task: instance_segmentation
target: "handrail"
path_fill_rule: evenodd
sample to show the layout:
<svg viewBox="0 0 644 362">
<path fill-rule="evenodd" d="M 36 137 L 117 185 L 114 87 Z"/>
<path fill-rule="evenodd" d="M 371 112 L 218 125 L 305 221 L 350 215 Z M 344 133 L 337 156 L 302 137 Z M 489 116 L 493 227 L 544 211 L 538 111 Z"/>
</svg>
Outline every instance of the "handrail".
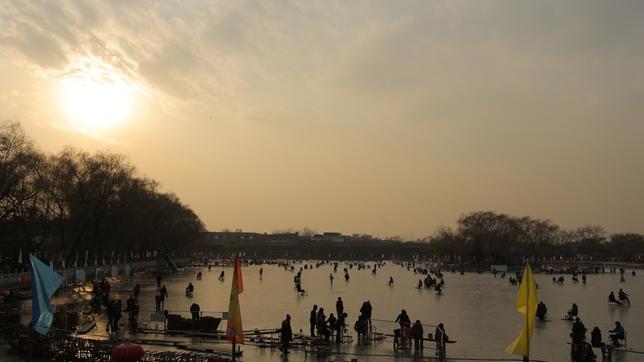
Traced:
<svg viewBox="0 0 644 362">
<path fill-rule="evenodd" d="M 399 323 L 391 320 L 389 320 L 377 319 L 373 318 L 370 320 L 380 322 L 384 322 L 389 323 L 396 324 Z M 437 327 L 437 325 L 422 323 L 421 324 L 421 325 L 429 327 Z"/>
</svg>

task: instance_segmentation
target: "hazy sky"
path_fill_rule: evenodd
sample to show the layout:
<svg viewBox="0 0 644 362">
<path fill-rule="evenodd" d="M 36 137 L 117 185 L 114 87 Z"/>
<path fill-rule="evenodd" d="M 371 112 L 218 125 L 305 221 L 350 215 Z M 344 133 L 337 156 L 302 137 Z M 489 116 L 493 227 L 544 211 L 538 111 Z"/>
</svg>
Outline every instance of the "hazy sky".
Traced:
<svg viewBox="0 0 644 362">
<path fill-rule="evenodd" d="M 107 149 L 126 154 L 142 174 L 159 180 L 164 190 L 175 192 L 199 214 L 209 229 L 237 228 L 260 231 L 300 228 L 420 237 L 430 234 L 440 225 L 452 225 L 462 212 L 489 210 L 551 219 L 567 228 L 599 223 L 611 231 L 644 231 L 644 1 L 446 1 L 160 1 L 91 1 L 49 2 L 0 0 L 0 119 L 18 120 L 43 151 L 56 152 L 67 144 L 92 151 Z"/>
</svg>

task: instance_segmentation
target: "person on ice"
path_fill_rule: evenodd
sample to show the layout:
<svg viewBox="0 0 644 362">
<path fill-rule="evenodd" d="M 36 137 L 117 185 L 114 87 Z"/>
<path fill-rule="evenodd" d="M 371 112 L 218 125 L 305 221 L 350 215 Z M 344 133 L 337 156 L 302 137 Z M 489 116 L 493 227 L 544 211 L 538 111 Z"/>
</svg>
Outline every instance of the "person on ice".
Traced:
<svg viewBox="0 0 644 362">
<path fill-rule="evenodd" d="M 420 321 L 421 320 L 416 320 L 416 322 L 412 325 L 411 330 L 411 337 L 413 338 L 414 342 L 414 347 L 415 351 L 419 351 L 423 349 L 423 335 L 424 333 L 422 325 Z"/>
</svg>

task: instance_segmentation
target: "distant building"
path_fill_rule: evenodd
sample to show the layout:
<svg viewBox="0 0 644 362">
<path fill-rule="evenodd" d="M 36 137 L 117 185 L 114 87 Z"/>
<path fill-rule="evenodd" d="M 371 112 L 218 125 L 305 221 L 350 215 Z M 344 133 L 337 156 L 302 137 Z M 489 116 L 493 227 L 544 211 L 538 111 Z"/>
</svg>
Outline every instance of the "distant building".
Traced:
<svg viewBox="0 0 644 362">
<path fill-rule="evenodd" d="M 314 241 L 320 241 L 335 242 L 340 243 L 345 242 L 345 237 L 341 234 L 343 233 L 335 232 L 325 232 L 322 234 L 317 234 L 312 237 L 313 242 Z"/>
<path fill-rule="evenodd" d="M 235 231 L 205 232 L 205 245 L 213 246 L 230 245 L 235 245 L 239 246 L 244 245 L 248 246 L 251 245 L 286 245 L 295 244 L 303 238 L 296 232 L 261 233 L 251 232 L 242 232 L 240 229 Z"/>
<path fill-rule="evenodd" d="M 246 232 L 236 231 L 234 232 L 206 232 L 206 239 L 211 240 L 253 240 L 259 238 L 261 234 L 253 232 Z"/>
</svg>

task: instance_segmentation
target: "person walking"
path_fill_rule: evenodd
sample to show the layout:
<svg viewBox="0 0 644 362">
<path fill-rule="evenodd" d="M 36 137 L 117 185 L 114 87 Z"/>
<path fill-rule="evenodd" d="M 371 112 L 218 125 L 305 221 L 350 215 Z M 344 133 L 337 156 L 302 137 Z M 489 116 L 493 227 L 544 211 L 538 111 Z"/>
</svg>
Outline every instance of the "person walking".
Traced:
<svg viewBox="0 0 644 362">
<path fill-rule="evenodd" d="M 168 294 L 167 289 L 165 285 L 163 285 L 160 290 L 159 292 L 160 300 L 160 308 L 163 309 L 165 300 L 168 296 Z"/>
</svg>

